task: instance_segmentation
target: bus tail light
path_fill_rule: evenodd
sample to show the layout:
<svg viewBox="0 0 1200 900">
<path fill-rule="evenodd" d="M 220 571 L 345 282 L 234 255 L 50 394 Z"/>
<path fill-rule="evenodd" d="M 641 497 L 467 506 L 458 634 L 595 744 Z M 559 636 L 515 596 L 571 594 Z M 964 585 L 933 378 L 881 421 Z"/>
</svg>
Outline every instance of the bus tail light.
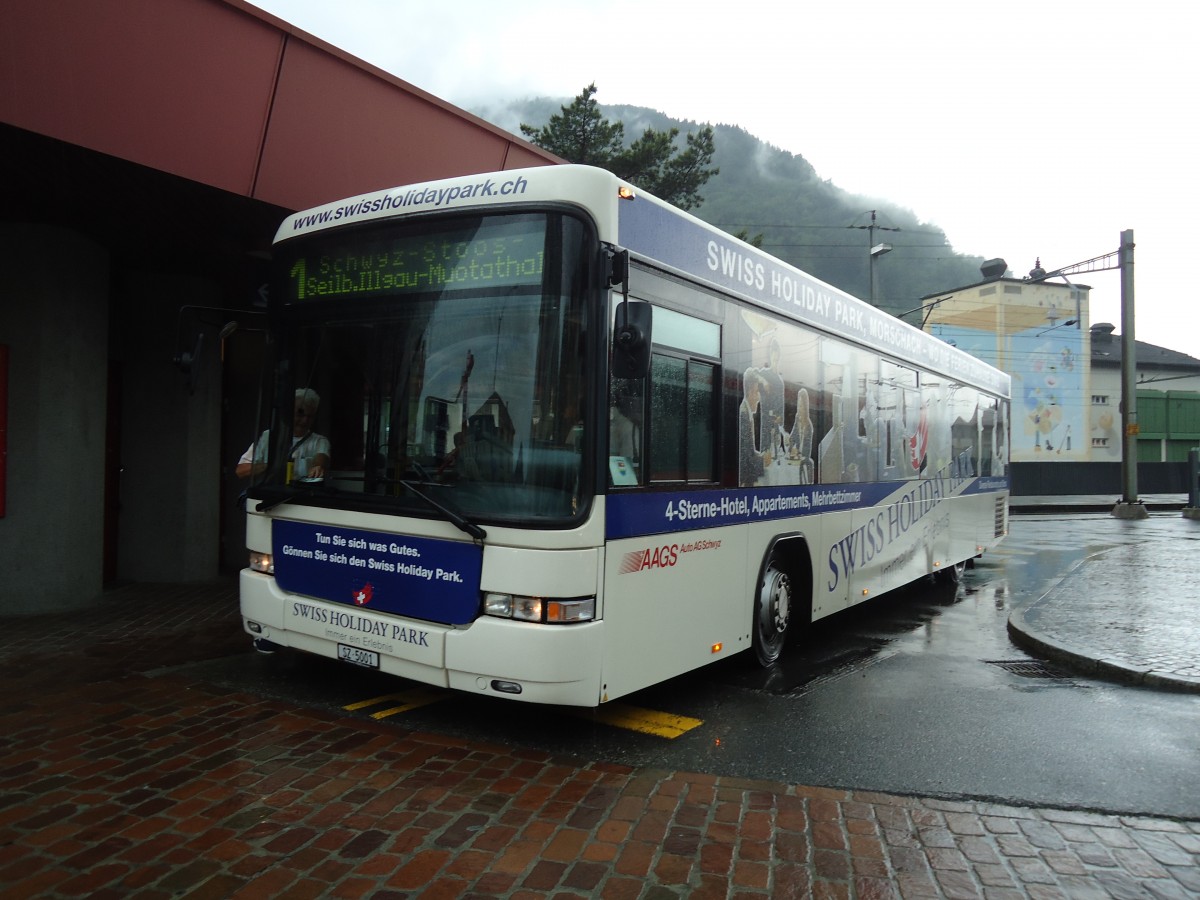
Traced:
<svg viewBox="0 0 1200 900">
<path fill-rule="evenodd" d="M 562 624 L 590 621 L 595 618 L 595 598 L 552 599 L 503 593 L 485 593 L 482 611 L 487 615 L 523 621 Z"/>
<path fill-rule="evenodd" d="M 270 575 L 274 575 L 273 558 L 271 554 L 254 551 L 249 551 L 249 568 L 253 571 Z"/>
</svg>

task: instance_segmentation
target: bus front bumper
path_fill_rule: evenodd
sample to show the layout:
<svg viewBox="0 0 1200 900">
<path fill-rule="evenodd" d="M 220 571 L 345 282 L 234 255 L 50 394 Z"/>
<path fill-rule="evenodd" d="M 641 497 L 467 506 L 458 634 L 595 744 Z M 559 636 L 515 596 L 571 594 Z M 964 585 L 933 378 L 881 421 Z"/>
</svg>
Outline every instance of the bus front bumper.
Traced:
<svg viewBox="0 0 1200 900">
<path fill-rule="evenodd" d="M 283 592 L 273 577 L 246 569 L 240 573 L 240 603 L 244 630 L 257 640 L 330 658 L 347 658 L 346 648 L 366 652 L 348 654 L 378 661 L 378 670 L 430 685 L 536 703 L 594 707 L 602 701 L 603 621 L 558 625 L 536 624 L 484 616 L 465 626 L 451 627 Z"/>
</svg>

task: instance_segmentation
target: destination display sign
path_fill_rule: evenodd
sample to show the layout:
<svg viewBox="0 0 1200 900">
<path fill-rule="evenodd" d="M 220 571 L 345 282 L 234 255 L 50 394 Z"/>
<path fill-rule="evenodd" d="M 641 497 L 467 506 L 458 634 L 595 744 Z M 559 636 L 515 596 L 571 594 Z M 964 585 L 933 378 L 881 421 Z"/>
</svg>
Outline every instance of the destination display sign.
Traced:
<svg viewBox="0 0 1200 900">
<path fill-rule="evenodd" d="M 292 303 L 333 299 L 369 299 L 379 296 L 540 285 L 545 265 L 545 219 L 541 216 L 506 216 L 482 221 L 477 227 L 418 233 L 405 229 L 390 229 L 369 236 L 359 232 L 306 242 L 290 263 L 287 274 L 285 299 Z"/>
</svg>

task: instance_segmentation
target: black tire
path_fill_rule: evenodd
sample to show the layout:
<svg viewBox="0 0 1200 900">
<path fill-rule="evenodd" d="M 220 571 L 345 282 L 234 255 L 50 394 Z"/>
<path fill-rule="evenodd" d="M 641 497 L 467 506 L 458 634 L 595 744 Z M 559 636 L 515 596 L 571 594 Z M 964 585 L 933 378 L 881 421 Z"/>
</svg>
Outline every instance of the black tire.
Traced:
<svg viewBox="0 0 1200 900">
<path fill-rule="evenodd" d="M 789 625 L 793 610 L 794 594 L 791 578 L 778 564 L 777 560 L 771 559 L 765 567 L 756 597 L 752 638 L 756 659 L 763 668 L 772 667 L 778 660 L 787 642 Z"/>
<path fill-rule="evenodd" d="M 942 573 L 944 580 L 948 583 L 957 585 L 961 582 L 968 563 L 964 560 L 944 569 Z"/>
</svg>

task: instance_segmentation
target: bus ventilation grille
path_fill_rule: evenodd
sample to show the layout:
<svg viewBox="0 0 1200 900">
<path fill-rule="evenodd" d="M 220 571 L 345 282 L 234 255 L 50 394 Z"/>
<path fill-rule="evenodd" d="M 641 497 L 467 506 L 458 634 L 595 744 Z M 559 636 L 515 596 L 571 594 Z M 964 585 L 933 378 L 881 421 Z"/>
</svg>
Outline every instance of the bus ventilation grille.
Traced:
<svg viewBox="0 0 1200 900">
<path fill-rule="evenodd" d="M 998 538 L 1007 533 L 1007 516 L 1008 508 L 1007 499 L 1002 497 L 996 500 L 994 537 Z"/>
</svg>

